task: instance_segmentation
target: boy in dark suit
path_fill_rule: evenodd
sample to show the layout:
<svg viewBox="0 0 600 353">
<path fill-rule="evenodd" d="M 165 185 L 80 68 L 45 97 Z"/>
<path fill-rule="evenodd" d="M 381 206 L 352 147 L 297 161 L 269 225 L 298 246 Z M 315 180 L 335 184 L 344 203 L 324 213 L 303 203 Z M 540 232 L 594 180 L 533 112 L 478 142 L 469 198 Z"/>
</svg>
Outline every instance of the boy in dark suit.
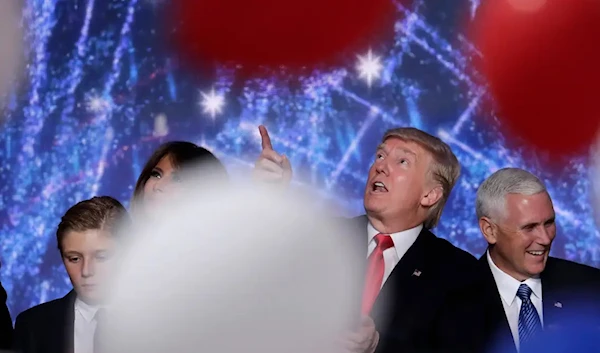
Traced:
<svg viewBox="0 0 600 353">
<path fill-rule="evenodd" d="M 65 297 L 36 306 L 20 314 L 16 320 L 14 350 L 24 353 L 88 353 L 94 351 L 94 336 L 103 311 L 106 287 L 105 282 L 112 270 L 113 261 L 111 261 L 117 246 L 115 236 L 120 233 L 117 228 L 130 220 L 127 211 L 119 202 L 111 197 L 103 196 L 80 202 L 68 210 L 62 218 L 56 233 L 58 247 L 73 288 Z"/>
</svg>

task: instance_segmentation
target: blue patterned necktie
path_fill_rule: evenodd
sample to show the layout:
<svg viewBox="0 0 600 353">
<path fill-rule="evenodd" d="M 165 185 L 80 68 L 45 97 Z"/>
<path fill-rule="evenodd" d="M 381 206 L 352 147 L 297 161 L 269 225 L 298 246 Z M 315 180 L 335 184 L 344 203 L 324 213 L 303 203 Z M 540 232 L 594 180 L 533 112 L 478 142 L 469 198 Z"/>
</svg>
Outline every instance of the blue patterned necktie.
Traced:
<svg viewBox="0 0 600 353">
<path fill-rule="evenodd" d="M 518 327 L 520 347 L 520 352 L 527 352 L 528 343 L 530 343 L 537 332 L 541 330 L 541 322 L 536 309 L 530 299 L 532 292 L 531 288 L 525 284 L 521 284 L 517 292 L 517 296 L 521 299 L 522 303 L 519 315 Z"/>
</svg>

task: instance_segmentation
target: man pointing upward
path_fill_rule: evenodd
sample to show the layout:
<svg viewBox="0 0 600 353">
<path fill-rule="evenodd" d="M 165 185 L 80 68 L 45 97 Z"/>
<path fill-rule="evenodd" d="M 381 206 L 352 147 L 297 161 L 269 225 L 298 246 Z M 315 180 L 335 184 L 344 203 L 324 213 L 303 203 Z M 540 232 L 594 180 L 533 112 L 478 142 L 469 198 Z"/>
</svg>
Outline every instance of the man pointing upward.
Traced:
<svg viewBox="0 0 600 353">
<path fill-rule="evenodd" d="M 363 318 L 358 328 L 347 336 L 342 346 L 346 352 L 354 353 L 439 352 L 469 352 L 471 343 L 457 341 L 455 331 L 459 329 L 453 322 L 455 316 L 446 314 L 447 302 L 475 278 L 476 259 L 466 252 L 455 247 L 447 241 L 437 237 L 430 231 L 439 221 L 443 208 L 460 173 L 460 165 L 449 146 L 438 138 L 414 128 L 398 128 L 387 131 L 377 149 L 367 179 L 364 195 L 365 215 L 349 220 L 357 230 L 348 236 L 348 241 L 358 242 L 364 249 L 364 256 L 355 260 L 364 264 L 365 273 L 356 274 L 364 279 L 361 309 Z M 291 179 L 292 171 L 288 159 L 273 150 L 267 130 L 260 126 L 263 150 L 256 164 L 256 173 L 265 176 L 267 180 L 287 185 Z"/>
</svg>

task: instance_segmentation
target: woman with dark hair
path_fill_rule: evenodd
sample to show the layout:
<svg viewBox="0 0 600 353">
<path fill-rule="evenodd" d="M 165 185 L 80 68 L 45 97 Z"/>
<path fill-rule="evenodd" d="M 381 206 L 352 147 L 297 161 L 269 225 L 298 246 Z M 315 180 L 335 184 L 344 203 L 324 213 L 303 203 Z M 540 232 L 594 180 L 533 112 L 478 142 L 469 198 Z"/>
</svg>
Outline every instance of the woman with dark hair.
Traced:
<svg viewBox="0 0 600 353">
<path fill-rule="evenodd" d="M 163 144 L 157 148 L 147 161 L 136 183 L 131 204 L 134 210 L 143 205 L 153 204 L 159 202 L 178 188 L 181 181 L 188 181 L 192 179 L 201 183 L 217 180 L 221 181 L 228 180 L 228 176 L 225 166 L 211 152 L 190 142 L 180 141 L 171 141 Z"/>
</svg>

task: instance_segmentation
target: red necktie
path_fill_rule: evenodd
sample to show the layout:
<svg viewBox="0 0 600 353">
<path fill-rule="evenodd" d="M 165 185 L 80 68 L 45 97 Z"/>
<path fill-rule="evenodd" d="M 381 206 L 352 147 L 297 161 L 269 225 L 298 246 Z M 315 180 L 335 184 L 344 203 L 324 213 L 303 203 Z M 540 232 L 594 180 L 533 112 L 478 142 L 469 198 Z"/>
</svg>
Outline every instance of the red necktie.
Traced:
<svg viewBox="0 0 600 353">
<path fill-rule="evenodd" d="M 385 265 L 383 254 L 384 251 L 394 246 L 393 240 L 389 235 L 381 234 L 375 235 L 376 247 L 369 257 L 362 303 L 362 315 L 369 315 L 381 288 L 383 280 Z"/>
</svg>

